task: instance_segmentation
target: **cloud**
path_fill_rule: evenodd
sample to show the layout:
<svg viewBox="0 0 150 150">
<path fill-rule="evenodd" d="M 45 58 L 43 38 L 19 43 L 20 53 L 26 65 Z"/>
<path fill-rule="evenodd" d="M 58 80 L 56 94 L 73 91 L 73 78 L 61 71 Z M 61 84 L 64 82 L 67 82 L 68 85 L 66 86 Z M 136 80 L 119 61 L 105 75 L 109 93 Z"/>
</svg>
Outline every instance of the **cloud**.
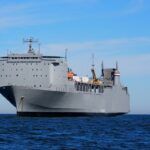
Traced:
<svg viewBox="0 0 150 150">
<path fill-rule="evenodd" d="M 126 4 L 125 8 L 120 10 L 119 6 L 119 10 L 115 10 L 115 12 L 111 12 L 111 9 L 107 12 L 103 11 L 96 6 L 101 6 L 106 7 L 106 11 L 108 7 L 104 5 L 108 3 L 101 3 L 105 1 L 91 0 L 71 0 L 49 1 L 38 1 L 37 4 L 34 0 L 30 1 L 29 1 L 18 3 L 13 2 L 4 4 L 0 3 L 1 4 L 0 15 L 0 29 L 8 28 L 13 27 L 20 27 L 40 25 L 46 25 L 55 23 L 59 23 L 71 21 L 77 21 L 85 19 L 97 19 L 103 17 L 111 17 L 127 15 L 135 13 L 139 11 L 143 8 L 144 2 L 143 0 L 133 0 Z M 96 13 L 92 10 L 93 6 L 94 4 L 95 9 L 97 9 Z M 63 8 L 65 8 L 65 12 L 64 10 Z M 90 5 L 93 4 L 92 6 Z"/>
<path fill-rule="evenodd" d="M 149 67 L 150 61 L 150 50 L 146 51 L 145 54 L 143 50 L 145 47 L 145 45 L 150 49 L 150 37 L 134 37 L 136 38 L 131 38 L 111 39 L 95 41 L 80 42 L 68 43 L 62 43 L 48 44 L 45 46 L 41 48 L 45 55 L 59 55 L 64 56 L 65 50 L 67 48 L 69 49 L 68 54 L 69 52 L 69 60 L 70 64 L 72 67 L 76 72 L 80 72 L 82 74 L 89 74 L 89 70 L 92 62 L 91 55 L 93 53 L 95 53 L 95 61 L 97 65 L 97 69 L 100 75 L 100 64 L 102 60 L 105 62 L 106 67 L 114 67 L 115 65 L 116 60 L 119 62 L 121 70 L 124 76 L 133 76 L 150 75 L 150 71 Z"/>
<path fill-rule="evenodd" d="M 133 38 L 124 38 L 114 39 L 110 39 L 95 41 L 78 42 L 66 43 L 62 43 L 48 44 L 42 48 L 44 48 L 44 50 L 49 49 L 49 50 L 62 51 L 67 48 L 72 51 L 80 51 L 94 50 L 92 51 L 99 50 L 107 50 L 109 49 L 114 51 L 118 49 L 114 49 L 117 48 L 127 46 L 132 46 L 148 44 L 150 45 L 150 37 L 137 37 Z"/>
<path fill-rule="evenodd" d="M 75 4 L 81 4 L 84 3 L 82 4 L 90 3 L 94 3 L 98 1 L 99 0 L 61 0 L 57 3 L 64 2 L 62 3 Z"/>
<path fill-rule="evenodd" d="M 103 16 L 98 16 L 100 17 L 107 18 L 122 17 L 131 15 L 141 12 L 141 11 L 144 7 L 144 0 L 130 0 L 130 1 L 123 3 L 122 4 L 124 5 L 119 5 L 117 6 L 119 7 L 114 10 L 110 10 L 107 12 L 103 13 Z M 114 4 L 115 6 L 115 3 Z"/>
<path fill-rule="evenodd" d="M 25 4 L 16 4 L 2 5 L 1 3 L 0 16 L 1 16 L 9 14 L 10 15 L 13 13 L 14 14 L 19 11 L 22 11 L 27 9 L 31 7 L 31 4 L 27 3 Z"/>
<path fill-rule="evenodd" d="M 0 29 L 8 28 L 13 27 L 21 27 L 37 25 L 49 24 L 59 22 L 65 21 L 69 18 L 65 17 L 63 18 L 57 17 L 56 18 L 54 14 L 52 15 L 44 10 L 45 11 L 41 11 L 42 8 L 43 10 L 45 6 L 48 6 L 48 2 L 43 2 L 36 3 L 33 1 L 29 2 L 25 2 L 20 4 L 13 3 L 2 5 L 0 11 Z M 46 9 L 48 9 L 47 7 Z"/>
<path fill-rule="evenodd" d="M 148 54 L 137 54 L 125 56 L 115 56 L 107 58 L 106 59 L 106 63 L 107 65 L 111 65 L 113 61 L 115 63 L 116 59 L 118 61 L 120 65 L 120 69 L 123 75 L 125 76 L 129 76 L 132 77 L 130 76 L 140 77 L 149 76 L 150 74 L 150 66 L 149 68 L 150 60 L 150 53 Z"/>
<path fill-rule="evenodd" d="M 139 12 L 141 10 L 142 10 L 144 4 L 144 0 L 132 0 L 129 4 L 128 8 L 122 12 L 123 15 L 127 15 Z"/>
<path fill-rule="evenodd" d="M 46 25 L 54 23 L 64 22 L 69 20 L 76 20 L 80 18 L 77 14 L 77 16 L 73 13 L 70 14 L 70 10 L 73 12 L 77 10 L 71 9 L 73 8 L 80 5 L 85 4 L 89 4 L 94 3 L 98 0 L 70 0 L 50 1 L 40 1 L 30 0 L 32 1 L 20 2 L 18 3 L 14 2 L 8 3 L 4 3 L 0 2 L 1 7 L 0 12 L 0 27 L 1 29 L 5 28 L 16 27 L 21 27 L 37 25 L 41 25 L 46 24 Z M 63 7 L 68 9 L 64 11 Z M 70 9 L 70 5 L 71 4 L 72 4 L 71 7 Z M 55 8 L 57 9 L 52 9 Z M 69 14 L 68 12 L 69 10 Z"/>
</svg>

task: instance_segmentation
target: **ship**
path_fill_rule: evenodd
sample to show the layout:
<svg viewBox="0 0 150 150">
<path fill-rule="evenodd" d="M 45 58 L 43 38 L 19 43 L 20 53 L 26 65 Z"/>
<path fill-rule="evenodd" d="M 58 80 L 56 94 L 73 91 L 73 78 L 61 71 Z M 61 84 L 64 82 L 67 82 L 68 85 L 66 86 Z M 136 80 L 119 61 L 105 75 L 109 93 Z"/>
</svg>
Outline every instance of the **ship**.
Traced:
<svg viewBox="0 0 150 150">
<path fill-rule="evenodd" d="M 92 65 L 91 70 L 92 74 L 91 77 L 85 76 L 79 76 L 70 69 L 67 63 L 67 57 L 53 56 L 46 56 L 42 54 L 39 50 L 36 53 L 32 46 L 33 42 L 35 42 L 33 38 L 29 38 L 23 41 L 28 43 L 29 47 L 26 53 L 15 53 L 9 52 L 6 56 L 0 57 L 0 91 L 1 95 L 5 97 L 16 109 L 16 114 L 19 116 L 48 116 L 52 117 L 54 116 L 58 117 L 67 116 L 90 116 L 103 115 L 112 116 L 124 114 L 129 113 L 130 109 L 130 98 L 129 93 L 127 87 L 122 85 L 120 79 L 120 72 L 118 68 L 118 62 L 114 68 L 104 68 L 103 62 L 101 65 L 101 75 L 97 78 L 94 64 Z"/>
</svg>

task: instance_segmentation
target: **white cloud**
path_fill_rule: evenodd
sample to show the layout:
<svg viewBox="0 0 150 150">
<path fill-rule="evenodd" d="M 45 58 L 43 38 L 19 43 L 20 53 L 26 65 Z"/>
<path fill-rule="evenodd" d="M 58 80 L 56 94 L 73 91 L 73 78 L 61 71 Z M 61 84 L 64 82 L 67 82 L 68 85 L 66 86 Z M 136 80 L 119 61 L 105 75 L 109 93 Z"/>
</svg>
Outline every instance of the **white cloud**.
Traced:
<svg viewBox="0 0 150 150">
<path fill-rule="evenodd" d="M 93 15 L 89 8 L 87 12 L 87 9 L 79 10 L 82 9 L 78 6 L 80 5 L 85 6 L 82 8 L 87 7 L 84 5 L 88 4 L 88 6 L 92 6 L 90 5 L 93 4 L 96 6 L 97 2 L 100 5 L 97 0 L 61 0 L 59 1 L 37 1 L 39 2 L 32 1 L 26 2 L 22 2 L 18 4 L 13 2 L 8 5 L 8 4 L 5 5 L 1 4 L 0 15 L 0 29 L 11 27 L 29 26 L 45 24 L 49 24 L 54 23 L 63 22 L 71 20 L 79 20 L 88 19 L 87 16 L 91 18 L 96 18 L 94 19 L 101 17 L 111 17 L 118 16 L 127 15 L 135 13 L 139 11 L 143 8 L 144 1 L 142 0 L 133 0 L 128 4 L 127 2 L 125 8 L 126 9 L 122 9 L 115 12 L 103 12 L 100 10 L 98 10 L 98 13 L 94 13 Z M 66 8 L 70 8 L 69 4 L 74 4 L 70 7 L 73 8 L 73 9 L 67 9 L 64 13 L 63 10 L 57 11 L 58 8 L 55 6 L 59 6 L 58 5 L 60 6 L 65 3 L 68 7 Z M 54 7 L 56 7 L 56 10 L 56 11 L 47 8 L 46 6 Z M 79 7 L 80 9 L 74 9 L 75 8 Z M 101 5 L 103 4 L 102 2 Z"/>
<path fill-rule="evenodd" d="M 102 14 L 104 15 L 98 17 L 108 18 L 121 17 L 122 17 L 134 14 L 141 12 L 144 7 L 144 0 L 131 0 L 127 2 L 122 6 L 120 4 L 119 8 L 116 9 L 112 11 L 109 11 Z M 115 3 L 114 4 L 115 6 Z"/>
<path fill-rule="evenodd" d="M 60 22 L 68 20 L 68 18 L 66 17 L 63 18 L 57 17 L 56 18 L 54 14 L 52 15 L 46 12 L 41 10 L 41 8 L 44 9 L 44 6 L 48 4 L 47 2 L 43 2 L 36 3 L 33 1 L 29 2 L 25 2 L 20 4 L 12 3 L 8 5 L 9 4 L 3 5 L 1 5 L 0 14 L 0 29 L 14 27 L 22 27 L 27 26 L 40 25 L 53 23 Z"/>
<path fill-rule="evenodd" d="M 48 44 L 42 48 L 44 53 L 50 55 L 60 55 L 64 56 L 65 49 L 68 48 L 69 50 L 69 62 L 73 68 L 76 72 L 81 72 L 81 74 L 87 74 L 89 73 L 92 60 L 91 59 L 91 55 L 94 51 L 95 55 L 95 60 L 97 65 L 97 69 L 99 73 L 100 71 L 100 64 L 103 59 L 104 61 L 106 66 L 109 67 L 113 67 L 115 66 L 115 62 L 116 60 L 119 62 L 121 71 L 124 76 L 135 76 L 150 75 L 150 66 L 149 68 L 150 60 L 150 51 L 142 54 L 137 52 L 143 50 L 145 45 L 150 48 L 150 38 L 148 37 L 135 37 L 137 38 L 132 38 L 112 39 L 96 41 L 80 42 L 72 43 L 68 43 Z M 134 51 L 133 53 L 131 52 Z"/>
<path fill-rule="evenodd" d="M 124 77 L 125 76 L 133 76 L 137 77 L 138 75 L 138 77 L 149 76 L 150 74 L 150 66 L 149 68 L 150 60 L 150 53 L 148 54 L 143 54 L 141 55 L 137 54 L 125 56 L 119 56 L 106 58 L 106 60 L 107 66 L 111 64 L 117 60 L 118 61 L 120 65 L 120 69 Z"/>
<path fill-rule="evenodd" d="M 95 41 L 79 42 L 66 43 L 62 43 L 48 44 L 43 47 L 43 48 L 46 53 L 48 52 L 47 50 L 51 51 L 55 50 L 55 52 L 58 51 L 63 51 L 67 48 L 72 51 L 80 51 L 94 50 L 92 51 L 99 50 L 104 50 L 104 51 L 109 49 L 115 51 L 113 50 L 117 50 L 116 48 L 121 46 L 123 48 L 125 46 L 134 46 L 147 44 L 150 45 L 150 37 L 137 37 L 135 38 L 124 38 L 114 39 L 110 39 Z"/>
<path fill-rule="evenodd" d="M 144 3 L 144 0 L 132 0 L 129 4 L 128 8 L 122 12 L 122 14 L 127 15 L 139 12 L 143 7 Z"/>
</svg>

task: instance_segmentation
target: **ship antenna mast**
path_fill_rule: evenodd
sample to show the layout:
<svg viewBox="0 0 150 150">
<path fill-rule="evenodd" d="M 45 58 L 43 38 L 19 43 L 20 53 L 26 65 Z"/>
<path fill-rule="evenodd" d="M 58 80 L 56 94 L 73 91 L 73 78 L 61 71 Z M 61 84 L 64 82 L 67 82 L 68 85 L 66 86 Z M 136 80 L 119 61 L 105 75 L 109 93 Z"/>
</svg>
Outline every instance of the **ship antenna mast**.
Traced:
<svg viewBox="0 0 150 150">
<path fill-rule="evenodd" d="M 118 61 L 116 61 L 116 70 L 118 70 Z"/>
<path fill-rule="evenodd" d="M 35 39 L 31 37 L 28 39 L 23 39 L 24 44 L 25 43 L 29 43 L 29 46 L 28 53 L 34 53 L 32 46 L 32 43 L 37 43 L 39 41 L 37 40 L 33 40 Z"/>
<path fill-rule="evenodd" d="M 101 71 L 102 71 L 101 75 L 103 78 L 104 74 L 104 64 L 102 60 L 101 67 Z"/>
<path fill-rule="evenodd" d="M 66 47 L 65 52 L 65 60 L 67 61 L 68 49 Z"/>
<path fill-rule="evenodd" d="M 38 44 L 39 48 L 39 51 L 38 51 L 40 54 L 41 44 L 41 43 Z"/>
</svg>

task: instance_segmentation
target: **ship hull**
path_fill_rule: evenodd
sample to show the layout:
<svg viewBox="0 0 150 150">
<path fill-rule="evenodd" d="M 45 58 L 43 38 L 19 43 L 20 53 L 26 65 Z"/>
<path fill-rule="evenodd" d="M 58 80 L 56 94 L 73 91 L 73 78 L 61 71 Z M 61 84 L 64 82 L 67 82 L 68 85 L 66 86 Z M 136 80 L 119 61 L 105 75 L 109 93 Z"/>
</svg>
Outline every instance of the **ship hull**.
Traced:
<svg viewBox="0 0 150 150">
<path fill-rule="evenodd" d="M 115 87 L 105 89 L 103 93 L 98 94 L 85 92 L 72 92 L 54 91 L 46 89 L 37 89 L 18 86 L 6 86 L 0 88 L 1 93 L 9 102 L 15 106 L 17 111 L 17 115 L 22 116 L 49 116 L 53 117 L 54 116 L 58 117 L 65 116 L 90 116 L 103 115 L 112 116 L 116 115 L 125 114 L 129 112 L 129 96 L 127 92 L 120 87 L 117 86 Z"/>
</svg>

